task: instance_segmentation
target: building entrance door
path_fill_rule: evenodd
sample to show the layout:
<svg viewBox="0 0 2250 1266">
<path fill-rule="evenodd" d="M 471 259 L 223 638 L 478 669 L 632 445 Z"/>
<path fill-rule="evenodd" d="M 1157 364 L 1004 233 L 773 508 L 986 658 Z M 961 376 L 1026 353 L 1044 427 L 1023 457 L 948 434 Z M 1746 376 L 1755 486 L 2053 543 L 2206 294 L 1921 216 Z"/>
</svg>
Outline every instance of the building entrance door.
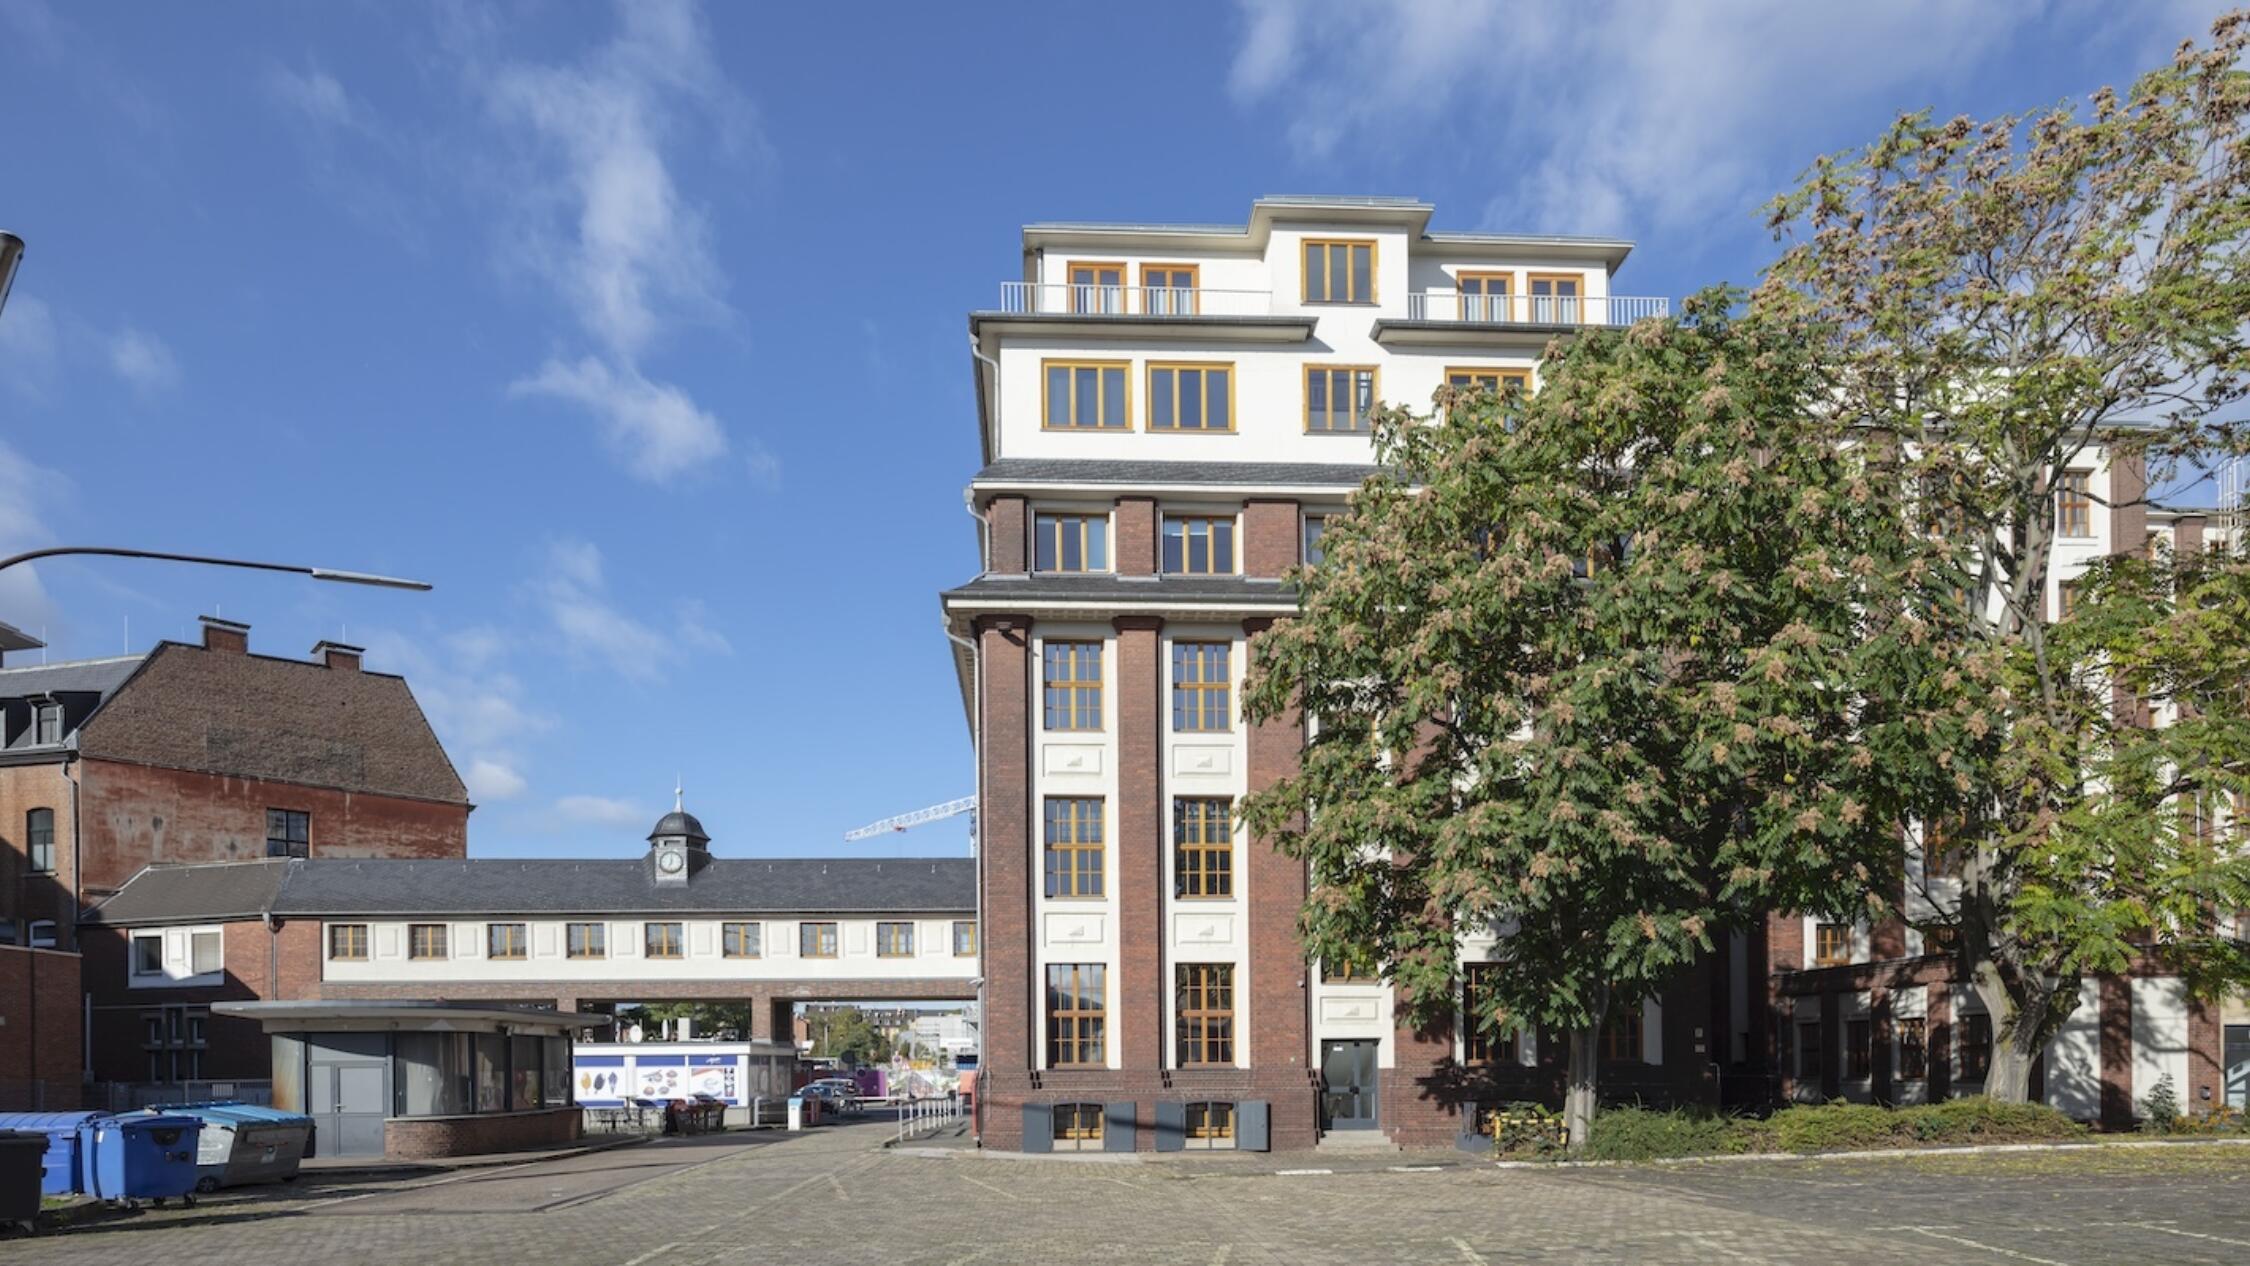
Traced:
<svg viewBox="0 0 2250 1266">
<path fill-rule="evenodd" d="M 384 1033 L 365 1034 L 325 1034 L 311 1039 L 307 1071 L 306 1112 L 315 1120 L 315 1146 L 320 1156 L 382 1156 L 385 1150 L 384 1123 L 389 1113 L 388 1061 Z"/>
<path fill-rule="evenodd" d="M 1372 1040 L 1323 1041 L 1321 1056 L 1323 1130 L 1370 1130 L 1377 1128 L 1378 1054 L 1379 1042 Z"/>
</svg>

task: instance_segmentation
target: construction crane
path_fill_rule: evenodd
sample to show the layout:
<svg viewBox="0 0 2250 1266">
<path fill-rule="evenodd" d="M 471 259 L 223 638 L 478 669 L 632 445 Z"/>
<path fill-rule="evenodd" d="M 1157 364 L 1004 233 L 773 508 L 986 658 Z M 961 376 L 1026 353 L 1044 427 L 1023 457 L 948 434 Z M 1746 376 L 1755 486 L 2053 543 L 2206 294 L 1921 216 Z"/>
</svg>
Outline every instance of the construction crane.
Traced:
<svg viewBox="0 0 2250 1266">
<path fill-rule="evenodd" d="M 900 832 L 917 826 L 966 814 L 970 817 L 969 827 L 972 854 L 975 848 L 976 834 L 975 814 L 977 807 L 977 797 L 969 796 L 877 821 L 845 833 L 845 841 L 858 841 L 887 833 Z"/>
</svg>

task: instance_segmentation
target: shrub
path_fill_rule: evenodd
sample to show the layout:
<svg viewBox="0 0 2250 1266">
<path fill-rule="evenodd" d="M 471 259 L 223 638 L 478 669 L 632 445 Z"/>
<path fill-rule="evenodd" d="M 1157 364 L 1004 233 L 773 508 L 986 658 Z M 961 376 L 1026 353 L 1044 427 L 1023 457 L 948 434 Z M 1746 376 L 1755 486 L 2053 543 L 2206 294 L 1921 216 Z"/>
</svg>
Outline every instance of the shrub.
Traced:
<svg viewBox="0 0 2250 1266">
<path fill-rule="evenodd" d="M 2170 1073 L 2164 1073 L 2159 1078 L 2145 1098 L 2146 1114 L 2139 1127 L 2145 1132 L 2170 1135 L 2180 1127 L 2182 1115 L 2177 1091 Z"/>
<path fill-rule="evenodd" d="M 1743 1121 L 1698 1108 L 1657 1110 L 1636 1106 L 1604 1108 L 1596 1114 L 1584 1154 L 1587 1159 L 1624 1161 L 1735 1153 L 1747 1150 L 1750 1137 Z"/>
<path fill-rule="evenodd" d="M 1562 1115 L 1535 1102 L 1512 1102 L 1491 1113 L 1488 1118 L 1495 1156 L 1511 1159 L 1533 1159 L 1559 1156 L 1565 1147 L 1565 1127 Z"/>
<path fill-rule="evenodd" d="M 1910 1146 L 2067 1139 L 2079 1136 L 2085 1129 L 2058 1111 L 2045 1105 L 2003 1103 L 1980 1097 L 1972 1097 L 1896 1109 L 1840 1102 L 1783 1109 L 1764 1124 L 1774 1147 L 1798 1153 Z"/>
</svg>

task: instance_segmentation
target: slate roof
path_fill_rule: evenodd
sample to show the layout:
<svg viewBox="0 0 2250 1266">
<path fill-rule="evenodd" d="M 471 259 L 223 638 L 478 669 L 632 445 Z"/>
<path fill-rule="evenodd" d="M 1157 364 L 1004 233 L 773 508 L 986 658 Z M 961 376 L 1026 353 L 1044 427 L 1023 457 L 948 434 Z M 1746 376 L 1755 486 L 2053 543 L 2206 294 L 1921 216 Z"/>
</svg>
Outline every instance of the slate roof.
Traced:
<svg viewBox="0 0 2250 1266">
<path fill-rule="evenodd" d="M 1001 458 L 984 467 L 975 477 L 975 483 L 1043 482 L 1132 485 L 1165 484 L 1200 484 L 1214 486 L 1313 485 L 1352 489 L 1381 468 L 1372 464 L 1289 462 L 1233 462 L 1019 458 Z"/>
<path fill-rule="evenodd" d="M 527 915 L 968 913 L 974 909 L 975 862 L 958 858 L 711 859 L 684 886 L 657 886 L 645 859 L 560 859 L 374 860 L 313 858 L 213 865 L 149 867 L 135 876 L 116 896 L 88 912 L 83 922 L 111 925 L 193 922 L 255 917 Z"/>
<path fill-rule="evenodd" d="M 1295 604 L 1296 587 L 1273 579 L 1232 576 L 1171 575 L 1148 578 L 1122 577 L 1110 574 L 1042 574 L 1029 576 L 983 576 L 941 594 L 944 600 L 1006 601 L 1018 599 L 1049 601 L 1081 600 L 1102 603 L 1225 602 Z"/>
<path fill-rule="evenodd" d="M 317 662 L 217 650 L 167 640 L 138 664 L 138 671 L 80 726 L 78 744 L 82 754 L 142 764 L 458 804 L 468 803 L 466 790 L 406 682 L 395 675 L 329 668 Z"/>
<path fill-rule="evenodd" d="M 68 747 L 78 727 L 109 699 L 144 662 L 144 655 L 127 656 L 32 665 L 0 667 L 0 714 L 6 715 L 4 751 L 12 752 L 58 752 Z M 52 695 L 63 703 L 63 743 L 42 745 L 35 742 L 36 732 L 31 723 L 31 705 L 24 700 Z"/>
</svg>

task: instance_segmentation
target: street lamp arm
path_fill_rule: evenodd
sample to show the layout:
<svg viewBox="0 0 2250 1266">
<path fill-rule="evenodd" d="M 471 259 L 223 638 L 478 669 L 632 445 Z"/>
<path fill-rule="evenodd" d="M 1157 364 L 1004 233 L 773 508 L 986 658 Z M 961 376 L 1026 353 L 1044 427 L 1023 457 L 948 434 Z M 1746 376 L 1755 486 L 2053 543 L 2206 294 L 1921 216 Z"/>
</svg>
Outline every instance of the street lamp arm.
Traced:
<svg viewBox="0 0 2250 1266">
<path fill-rule="evenodd" d="M 105 556 L 169 561 L 306 575 L 321 580 L 428 592 L 434 587 L 426 582 L 351 571 L 268 562 L 115 547 L 60 546 L 28 551 L 0 559 L 0 572 L 19 564 L 56 556 Z"/>
</svg>

